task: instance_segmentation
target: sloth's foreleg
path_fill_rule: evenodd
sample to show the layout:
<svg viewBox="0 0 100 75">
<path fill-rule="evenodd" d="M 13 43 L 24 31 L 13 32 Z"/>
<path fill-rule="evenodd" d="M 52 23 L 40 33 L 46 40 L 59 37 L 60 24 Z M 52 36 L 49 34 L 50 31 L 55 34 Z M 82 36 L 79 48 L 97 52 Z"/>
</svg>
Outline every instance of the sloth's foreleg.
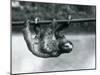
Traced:
<svg viewBox="0 0 100 75">
<path fill-rule="evenodd" d="M 39 42 L 36 42 L 36 39 L 34 38 L 32 38 L 32 34 L 30 30 L 30 26 L 29 22 L 31 21 L 27 20 L 25 22 L 25 26 L 23 30 L 23 32 L 24 40 L 25 40 L 28 47 L 28 48 L 32 53 L 33 54 L 39 57 L 45 58 L 52 57 L 57 57 L 59 55 L 54 55 L 42 52 L 42 50 L 40 50 L 40 46 Z M 38 41 L 39 41 L 39 39 L 37 39 Z M 34 35 L 35 35 L 35 34 L 34 33 Z"/>
</svg>

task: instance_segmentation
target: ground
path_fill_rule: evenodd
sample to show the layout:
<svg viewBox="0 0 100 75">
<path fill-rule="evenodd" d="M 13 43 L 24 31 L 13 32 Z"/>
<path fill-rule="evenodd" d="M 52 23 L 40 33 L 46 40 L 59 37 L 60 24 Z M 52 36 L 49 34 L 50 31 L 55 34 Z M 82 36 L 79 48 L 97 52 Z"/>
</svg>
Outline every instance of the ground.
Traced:
<svg viewBox="0 0 100 75">
<path fill-rule="evenodd" d="M 72 52 L 68 54 L 66 53 L 61 55 L 61 56 L 54 58 L 41 58 L 34 55 L 29 51 L 26 44 L 22 34 L 12 34 L 12 72 L 15 73 L 26 73 L 39 72 L 52 71 L 69 70 L 86 69 L 94 69 L 95 67 L 95 35 L 93 34 L 83 34 L 79 35 L 81 34 L 74 35 L 76 34 L 71 35 L 70 33 L 70 35 L 66 35 L 66 38 L 72 42 L 74 46 Z"/>
</svg>

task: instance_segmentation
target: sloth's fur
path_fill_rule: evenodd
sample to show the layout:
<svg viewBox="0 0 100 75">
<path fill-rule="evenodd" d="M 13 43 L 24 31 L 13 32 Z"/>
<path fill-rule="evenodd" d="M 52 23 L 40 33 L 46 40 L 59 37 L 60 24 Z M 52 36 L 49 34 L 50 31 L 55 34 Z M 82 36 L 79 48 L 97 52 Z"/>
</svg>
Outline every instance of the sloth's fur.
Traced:
<svg viewBox="0 0 100 75">
<path fill-rule="evenodd" d="M 29 49 L 33 54 L 39 57 L 47 58 L 50 57 L 56 57 L 62 54 L 63 53 L 67 53 L 73 49 L 71 47 L 71 50 L 68 46 L 67 50 L 63 49 L 63 45 L 66 43 L 68 43 L 72 45 L 73 44 L 69 42 L 71 41 L 67 41 L 64 36 L 59 36 L 61 35 L 57 33 L 61 33 L 55 30 L 56 29 L 54 25 L 53 27 L 52 23 L 50 26 L 46 27 L 46 29 L 44 29 L 38 25 L 35 25 L 34 28 L 34 33 L 31 33 L 30 26 L 28 25 L 30 25 L 28 21 L 26 22 L 25 23 L 25 29 L 24 27 L 23 32 L 24 38 Z M 35 37 L 32 37 L 33 36 Z"/>
</svg>

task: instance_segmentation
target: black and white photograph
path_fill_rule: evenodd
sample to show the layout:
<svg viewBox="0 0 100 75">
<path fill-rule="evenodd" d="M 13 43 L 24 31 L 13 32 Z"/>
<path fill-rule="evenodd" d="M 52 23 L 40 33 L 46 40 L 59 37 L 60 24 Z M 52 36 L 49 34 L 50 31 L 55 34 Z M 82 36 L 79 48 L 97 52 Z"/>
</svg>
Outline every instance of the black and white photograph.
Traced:
<svg viewBox="0 0 100 75">
<path fill-rule="evenodd" d="M 43 2 L 29 1 L 11 0 L 11 73 L 16 75 L 17 74 L 27 74 L 51 72 L 61 72 L 66 71 L 64 72 L 71 71 L 90 70 L 95 70 L 96 68 L 96 6 L 94 5 L 87 5 L 69 4 L 53 3 Z"/>
</svg>

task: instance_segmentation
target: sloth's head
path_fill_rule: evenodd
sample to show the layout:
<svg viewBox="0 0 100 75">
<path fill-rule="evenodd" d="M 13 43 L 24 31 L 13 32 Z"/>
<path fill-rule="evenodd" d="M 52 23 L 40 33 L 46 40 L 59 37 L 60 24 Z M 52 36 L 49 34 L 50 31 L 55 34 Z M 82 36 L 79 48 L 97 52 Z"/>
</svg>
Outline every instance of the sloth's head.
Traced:
<svg viewBox="0 0 100 75">
<path fill-rule="evenodd" d="M 59 42 L 59 45 L 58 46 L 60 50 L 61 48 L 60 52 L 65 53 L 70 53 L 72 51 L 73 45 L 70 41 L 66 40 L 67 41 L 63 41 Z"/>
</svg>

